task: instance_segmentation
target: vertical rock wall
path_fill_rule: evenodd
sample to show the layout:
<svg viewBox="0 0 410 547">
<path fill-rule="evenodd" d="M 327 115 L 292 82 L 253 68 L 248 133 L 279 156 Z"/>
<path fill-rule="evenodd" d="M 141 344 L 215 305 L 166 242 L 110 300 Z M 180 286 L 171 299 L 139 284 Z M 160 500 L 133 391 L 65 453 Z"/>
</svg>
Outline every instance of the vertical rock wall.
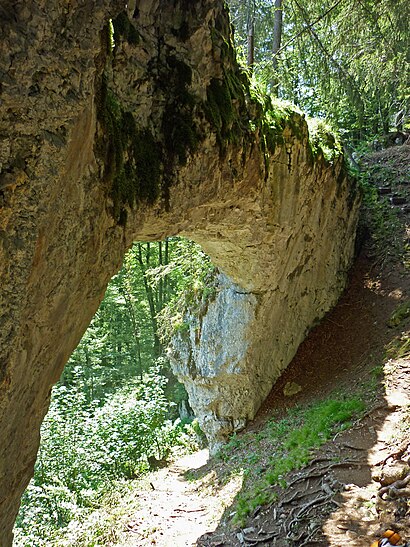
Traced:
<svg viewBox="0 0 410 547">
<path fill-rule="evenodd" d="M 342 287 L 350 258 L 357 209 L 353 186 L 344 175 L 340 158 L 330 164 L 311 154 L 304 118 L 294 114 L 273 125 L 264 120 L 265 106 L 252 99 L 246 79 L 239 73 L 229 41 L 230 25 L 221 0 L 174 0 L 165 3 L 152 0 L 74 2 L 5 0 L 0 7 L 0 503 L 0 546 L 7 547 L 12 543 L 12 528 L 22 493 L 32 475 L 39 441 L 39 428 L 48 406 L 50 390 L 97 308 L 107 285 L 133 240 L 158 240 L 181 232 L 200 243 L 220 267 L 249 297 L 249 318 L 244 314 L 242 332 L 248 331 L 251 317 L 261 337 L 249 340 L 244 360 L 253 354 L 258 360 L 258 368 L 245 367 L 249 385 L 264 385 L 264 393 L 291 356 L 311 322 L 333 303 Z M 214 416 L 226 412 L 228 422 L 238 413 L 219 400 Z M 251 416 L 261 400 L 259 395 L 240 420 Z M 292 338 L 289 351 L 283 352 L 287 337 Z M 303 314 L 297 310 L 297 297 L 303 304 Z M 274 363 L 259 379 L 268 361 Z M 228 390 L 222 399 L 228 400 L 233 392 Z M 264 358 L 264 344 L 271 355 Z"/>
<path fill-rule="evenodd" d="M 204 210 L 215 222 L 209 222 L 207 232 L 189 233 L 230 277 L 222 276 L 217 282 L 217 295 L 199 316 L 187 311 L 185 320 L 190 330 L 175 334 L 171 342 L 170 355 L 174 371 L 187 388 L 192 406 L 210 442 L 211 450 L 215 451 L 231 432 L 240 430 L 256 413 L 275 381 L 290 362 L 307 333 L 335 304 L 344 288 L 352 258 L 358 210 L 358 199 L 350 182 L 344 173 L 340 159 L 325 167 L 321 160 L 311 163 L 306 140 L 304 146 L 288 137 L 288 144 L 282 148 L 270 167 L 266 181 L 257 195 L 248 195 L 240 207 L 234 207 L 233 218 L 228 215 L 215 221 L 216 203 L 210 211 Z M 301 134 L 307 129 L 304 120 L 298 119 Z"/>
</svg>

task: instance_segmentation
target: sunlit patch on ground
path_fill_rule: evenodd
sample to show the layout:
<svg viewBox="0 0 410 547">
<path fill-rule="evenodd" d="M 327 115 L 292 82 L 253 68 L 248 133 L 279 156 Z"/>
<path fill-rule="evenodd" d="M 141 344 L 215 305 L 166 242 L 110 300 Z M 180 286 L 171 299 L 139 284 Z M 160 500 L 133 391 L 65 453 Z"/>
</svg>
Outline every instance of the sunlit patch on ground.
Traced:
<svg viewBox="0 0 410 547">
<path fill-rule="evenodd" d="M 410 426 L 409 406 L 410 402 L 410 361 L 406 359 L 388 360 L 384 367 L 384 379 L 385 393 L 384 400 L 367 416 L 366 421 L 359 426 L 357 433 L 361 435 L 363 455 L 367 460 L 369 474 L 362 474 L 361 478 L 365 478 L 362 484 L 352 474 L 350 483 L 348 474 L 343 478 L 345 479 L 339 508 L 328 518 L 323 527 L 323 531 L 329 546 L 339 546 L 345 542 L 353 541 L 356 547 L 368 547 L 370 538 L 378 538 L 388 528 L 399 530 L 403 538 L 410 540 L 410 526 L 408 516 L 409 509 L 407 499 L 398 497 L 394 499 L 387 496 L 380 497 L 382 485 L 396 483 L 406 476 L 406 463 L 410 458 L 408 434 Z M 348 433 L 351 439 L 354 435 L 354 430 Z M 370 444 L 366 450 L 366 443 Z"/>
<path fill-rule="evenodd" d="M 129 513 L 124 521 L 124 528 L 112 546 L 144 546 L 149 545 L 182 547 L 194 545 L 196 541 L 201 535 L 215 530 L 226 508 L 230 506 L 238 492 L 242 488 L 243 473 L 236 473 L 223 485 L 218 484 L 216 471 L 206 466 L 209 456 L 207 450 L 203 450 L 182 458 L 169 467 L 150 474 L 145 480 L 136 494 L 140 505 L 134 514 Z"/>
</svg>

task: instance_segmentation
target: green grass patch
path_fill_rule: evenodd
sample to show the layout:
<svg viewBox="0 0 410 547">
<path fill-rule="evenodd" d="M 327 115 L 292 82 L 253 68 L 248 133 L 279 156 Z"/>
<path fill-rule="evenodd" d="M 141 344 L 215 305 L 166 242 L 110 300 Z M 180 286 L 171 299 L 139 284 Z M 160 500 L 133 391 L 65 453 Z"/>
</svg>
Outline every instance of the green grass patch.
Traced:
<svg viewBox="0 0 410 547">
<path fill-rule="evenodd" d="M 392 314 L 388 322 L 388 326 L 392 328 L 400 325 L 410 317 L 410 300 L 401 303 L 395 310 Z"/>
<path fill-rule="evenodd" d="M 219 456 L 233 469 L 241 467 L 244 469 L 244 484 L 241 492 L 236 499 L 234 523 L 242 525 L 247 517 L 259 506 L 274 501 L 277 495 L 271 488 L 277 485 L 286 487 L 286 474 L 309 463 L 313 456 L 314 451 L 340 431 L 350 427 L 354 418 L 358 417 L 365 407 L 364 402 L 358 397 L 337 397 L 324 400 L 305 409 L 299 408 L 291 410 L 286 417 L 277 421 L 271 419 L 257 435 L 251 433 L 240 436 L 236 436 L 220 451 Z M 252 451 L 248 450 L 252 443 Z"/>
<path fill-rule="evenodd" d="M 358 230 L 359 234 L 368 234 L 370 237 L 370 253 L 375 261 L 382 265 L 399 260 L 405 263 L 405 251 L 403 239 L 403 228 L 397 213 L 396 209 L 391 207 L 387 199 L 380 199 L 378 195 L 377 189 L 370 181 L 368 173 L 364 172 L 357 174 L 363 198 Z"/>
</svg>

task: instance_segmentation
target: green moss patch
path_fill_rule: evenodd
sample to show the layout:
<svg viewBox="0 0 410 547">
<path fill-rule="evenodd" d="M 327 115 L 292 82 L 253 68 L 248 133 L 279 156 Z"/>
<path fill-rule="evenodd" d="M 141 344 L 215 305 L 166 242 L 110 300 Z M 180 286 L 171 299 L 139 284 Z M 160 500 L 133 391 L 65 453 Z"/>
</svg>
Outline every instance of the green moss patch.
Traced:
<svg viewBox="0 0 410 547">
<path fill-rule="evenodd" d="M 126 220 L 126 211 L 125 206 L 133 207 L 137 202 L 146 201 L 151 203 L 158 197 L 160 188 L 161 158 L 161 146 L 154 138 L 148 129 L 138 130 L 132 113 L 124 110 L 113 93 L 107 86 L 106 79 L 103 78 L 97 98 L 97 113 L 98 119 L 103 129 L 103 134 L 99 141 L 97 146 L 105 161 L 105 179 L 110 185 L 110 195 L 114 201 L 113 215 L 118 223 L 124 224 Z"/>
<path fill-rule="evenodd" d="M 248 82 L 246 77 L 242 73 L 231 70 L 225 70 L 223 79 L 212 78 L 207 88 L 207 100 L 204 106 L 205 116 L 213 129 L 216 133 L 217 138 L 217 142 L 223 153 L 227 143 L 239 144 L 250 128 L 249 123 L 249 118 L 248 107 L 245 96 L 246 91 L 248 91 Z"/>
<path fill-rule="evenodd" d="M 160 86 L 167 90 L 167 94 L 170 98 L 165 108 L 162 123 L 162 129 L 164 136 L 165 149 L 167 154 L 167 169 L 170 173 L 176 165 L 185 165 L 189 154 L 195 152 L 201 139 L 201 136 L 194 119 L 194 114 L 197 102 L 196 98 L 188 91 L 192 81 L 192 71 L 190 67 L 173 55 L 167 56 L 167 69 L 164 73 L 160 82 Z"/>
<path fill-rule="evenodd" d="M 137 45 L 140 41 L 140 37 L 138 32 L 129 19 L 126 12 L 121 12 L 116 18 L 112 20 L 114 44 L 118 44 L 122 39 L 126 41 L 132 45 Z"/>
</svg>

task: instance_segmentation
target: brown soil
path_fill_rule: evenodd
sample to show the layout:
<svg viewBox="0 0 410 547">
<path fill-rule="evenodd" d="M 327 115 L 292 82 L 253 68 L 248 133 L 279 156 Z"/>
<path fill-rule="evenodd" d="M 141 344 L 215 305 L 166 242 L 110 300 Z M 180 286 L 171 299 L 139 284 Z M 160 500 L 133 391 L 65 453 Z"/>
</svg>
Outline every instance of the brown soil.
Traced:
<svg viewBox="0 0 410 547">
<path fill-rule="evenodd" d="M 122 545 L 152 545 L 181 547 L 194 545 L 211 546 L 263 545 L 280 547 L 309 545 L 339 547 L 346 545 L 366 547 L 387 528 L 391 527 L 401 532 L 403 538 L 410 540 L 410 522 L 408 497 L 384 501 L 377 495 L 381 484 L 371 479 L 410 459 L 410 358 L 408 354 L 394 360 L 383 359 L 388 344 L 404 330 L 403 323 L 391 329 L 389 319 L 399 303 L 409 299 L 410 280 L 407 272 L 398 264 L 385 265 L 383 272 L 376 271 L 365 248 L 353 268 L 348 288 L 335 309 L 308 335 L 291 364 L 277 383 L 248 430 L 257 432 L 270 417 L 281 415 L 288 408 L 315 401 L 337 390 L 349 391 L 374 376 L 374 367 L 386 362 L 372 398 L 371 410 L 349 430 L 343 432 L 321 448 L 310 465 L 285 477 L 289 486 L 284 490 L 278 489 L 278 501 L 270 506 L 258 508 L 242 529 L 231 529 L 232 503 L 241 481 L 222 483 L 217 480 L 219 462 L 212 460 L 206 463 L 207 452 L 200 453 L 203 460 L 194 464 L 192 457 L 149 477 L 154 489 L 143 493 L 142 512 L 128 522 Z M 398 156 L 400 164 L 400 178 L 409 166 L 402 158 L 408 157 L 409 146 L 385 153 L 384 162 Z M 300 392 L 289 397 L 284 395 L 284 388 L 291 381 L 302 387 Z M 188 481 L 190 474 L 196 468 L 203 481 Z M 367 162 L 379 162 L 378 153 Z M 408 212 L 404 210 L 404 226 L 408 221 Z M 400 192 L 407 186 L 400 181 Z M 410 194 L 410 185 L 404 191 Z"/>
</svg>

